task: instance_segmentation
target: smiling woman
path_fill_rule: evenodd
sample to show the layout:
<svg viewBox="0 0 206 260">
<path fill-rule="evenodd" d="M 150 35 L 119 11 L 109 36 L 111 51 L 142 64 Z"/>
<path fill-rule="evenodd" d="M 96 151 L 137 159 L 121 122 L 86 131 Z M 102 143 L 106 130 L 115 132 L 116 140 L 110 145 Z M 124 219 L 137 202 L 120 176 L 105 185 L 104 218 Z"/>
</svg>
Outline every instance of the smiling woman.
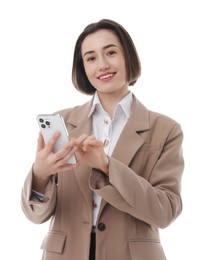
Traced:
<svg viewBox="0 0 206 260">
<path fill-rule="evenodd" d="M 166 259 L 159 235 L 159 228 L 164 228 L 170 225 L 180 214 L 182 210 L 181 187 L 181 180 L 184 167 L 184 161 L 182 151 L 183 134 L 180 124 L 168 116 L 149 110 L 141 103 L 130 89 L 137 81 L 141 73 L 141 67 L 138 55 L 133 42 L 127 31 L 115 21 L 103 19 L 86 27 L 77 39 L 74 51 L 72 75 L 73 83 L 77 90 L 92 97 L 90 101 L 80 106 L 66 108 L 58 112 L 64 119 L 71 140 L 58 152 L 54 153 L 53 148 L 59 136 L 55 133 L 45 145 L 41 133 L 39 136 L 36 157 L 23 186 L 21 203 L 23 211 L 29 220 L 35 223 L 43 223 L 51 218 L 51 223 L 48 233 L 42 243 L 43 255 L 43 260 L 85 260 L 106 259 L 131 260 Z M 74 155 L 78 158 L 77 164 L 68 164 L 68 160 Z"/>
<path fill-rule="evenodd" d="M 113 59 L 117 66 L 122 66 L 121 74 L 122 72 L 123 82 L 127 79 L 127 83 L 129 86 L 135 84 L 137 80 L 141 73 L 141 66 L 139 58 L 136 49 L 132 40 L 127 31 L 120 25 L 109 20 L 104 20 L 98 24 L 92 24 L 88 25 L 82 33 L 77 40 L 75 49 L 74 54 L 73 62 L 72 77 L 73 83 L 76 88 L 84 93 L 89 94 L 95 94 L 96 89 L 89 80 L 87 75 L 85 73 L 88 68 L 89 71 L 96 68 L 94 66 L 100 66 L 100 70 L 95 77 L 100 76 L 101 69 L 105 70 L 103 68 L 109 66 Z M 104 74 L 108 72 L 108 67 L 105 72 Z M 112 74 L 111 75 L 115 74 L 115 70 Z M 116 64 L 120 62 L 123 64 Z"/>
</svg>

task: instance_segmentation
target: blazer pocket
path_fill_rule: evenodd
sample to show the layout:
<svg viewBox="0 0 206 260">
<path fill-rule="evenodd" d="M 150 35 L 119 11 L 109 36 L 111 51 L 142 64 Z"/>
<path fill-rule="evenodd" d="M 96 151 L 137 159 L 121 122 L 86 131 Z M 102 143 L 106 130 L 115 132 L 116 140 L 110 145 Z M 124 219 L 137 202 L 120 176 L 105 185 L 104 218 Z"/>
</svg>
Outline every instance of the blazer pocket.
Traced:
<svg viewBox="0 0 206 260">
<path fill-rule="evenodd" d="M 41 244 L 41 249 L 52 252 L 59 253 L 61 254 L 63 252 L 66 239 L 66 234 L 62 232 L 54 231 L 49 231 L 43 241 L 42 246 Z"/>
<path fill-rule="evenodd" d="M 140 151 L 158 151 L 162 148 L 161 147 L 160 143 L 156 143 L 154 144 L 150 143 L 146 143 L 144 144 L 143 144 L 139 150 Z"/>
<path fill-rule="evenodd" d="M 146 143 L 142 145 L 142 146 L 137 152 L 131 163 L 130 167 L 139 175 L 145 178 L 145 179 L 149 179 L 153 168 L 157 161 L 159 157 L 161 149 L 161 145 L 158 143 Z"/>
<path fill-rule="evenodd" d="M 131 254 L 132 260 L 166 260 L 166 258 L 162 247 L 160 243 L 160 242 L 153 240 L 138 241 L 134 240 L 136 241 L 129 241 L 129 246 Z"/>
</svg>

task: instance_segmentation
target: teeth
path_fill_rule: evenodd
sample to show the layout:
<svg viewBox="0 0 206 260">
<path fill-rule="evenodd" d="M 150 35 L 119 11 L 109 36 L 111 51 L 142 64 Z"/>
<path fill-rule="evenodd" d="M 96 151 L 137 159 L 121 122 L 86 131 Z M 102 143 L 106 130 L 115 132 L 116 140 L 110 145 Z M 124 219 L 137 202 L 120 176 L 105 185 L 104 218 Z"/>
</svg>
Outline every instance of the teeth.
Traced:
<svg viewBox="0 0 206 260">
<path fill-rule="evenodd" d="M 108 75 L 101 76 L 100 79 L 105 79 L 112 76 L 112 74 L 106 74 Z"/>
</svg>

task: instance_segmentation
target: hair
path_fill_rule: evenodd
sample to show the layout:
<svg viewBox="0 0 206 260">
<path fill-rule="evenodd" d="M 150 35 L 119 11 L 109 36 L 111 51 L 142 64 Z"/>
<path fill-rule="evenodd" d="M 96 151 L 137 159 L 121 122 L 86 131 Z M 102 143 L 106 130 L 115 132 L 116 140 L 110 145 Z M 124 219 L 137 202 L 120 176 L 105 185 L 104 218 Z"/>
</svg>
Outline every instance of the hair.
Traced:
<svg viewBox="0 0 206 260">
<path fill-rule="evenodd" d="M 99 30 L 104 29 L 109 30 L 115 34 L 120 42 L 123 48 L 126 67 L 126 72 L 127 82 L 129 82 L 129 87 L 135 84 L 138 78 L 141 74 L 141 64 L 134 44 L 132 39 L 128 33 L 121 25 L 114 21 L 107 19 L 103 19 L 97 22 L 89 24 L 78 37 L 75 46 L 74 51 L 72 71 L 72 81 L 76 89 L 81 92 L 85 94 L 90 95 L 94 94 L 96 90 L 93 86 L 88 79 L 84 68 L 82 54 L 81 50 L 82 44 L 85 38 L 89 35 L 98 31 Z"/>
</svg>

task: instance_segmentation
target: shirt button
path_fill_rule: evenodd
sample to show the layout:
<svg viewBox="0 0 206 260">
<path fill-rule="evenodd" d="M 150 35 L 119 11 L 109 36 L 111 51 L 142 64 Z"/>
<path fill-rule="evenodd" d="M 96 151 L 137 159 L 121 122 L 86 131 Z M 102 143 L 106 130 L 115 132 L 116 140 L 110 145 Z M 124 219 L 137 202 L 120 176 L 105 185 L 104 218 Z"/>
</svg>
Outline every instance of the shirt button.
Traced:
<svg viewBox="0 0 206 260">
<path fill-rule="evenodd" d="M 109 143 L 109 139 L 105 139 L 103 143 L 103 146 L 106 147 Z"/>
<path fill-rule="evenodd" d="M 93 208 L 96 208 L 97 206 L 96 202 L 94 200 L 92 203 Z"/>
<path fill-rule="evenodd" d="M 104 231 L 106 229 L 106 225 L 103 223 L 99 223 L 98 226 L 98 230 L 100 231 Z"/>
<path fill-rule="evenodd" d="M 109 120 L 105 119 L 104 118 L 104 122 L 105 124 L 109 124 Z"/>
</svg>

